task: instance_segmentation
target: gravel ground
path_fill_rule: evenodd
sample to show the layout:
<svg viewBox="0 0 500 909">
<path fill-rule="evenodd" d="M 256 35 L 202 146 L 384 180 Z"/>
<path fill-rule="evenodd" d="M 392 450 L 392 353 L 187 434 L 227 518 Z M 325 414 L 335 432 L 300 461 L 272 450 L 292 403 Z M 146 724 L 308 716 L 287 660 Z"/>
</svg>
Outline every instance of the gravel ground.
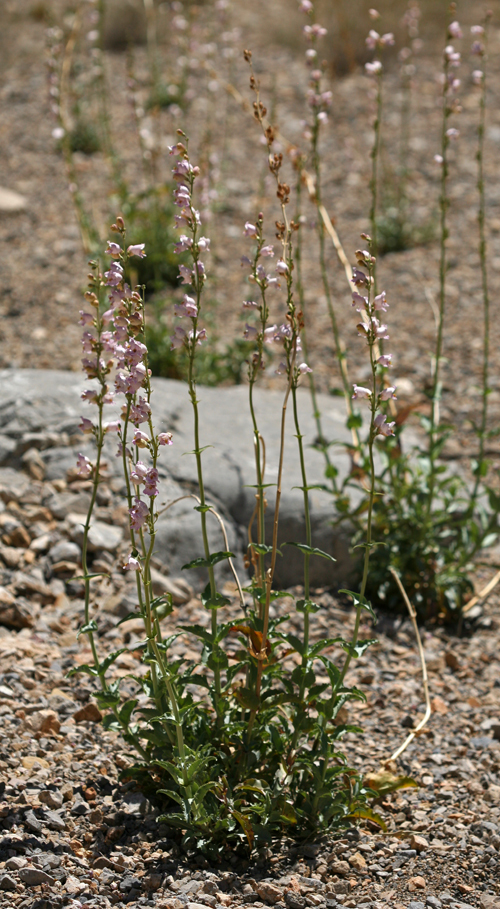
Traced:
<svg viewBox="0 0 500 909">
<path fill-rule="evenodd" d="M 68 669 L 90 659 L 85 643 L 75 638 L 83 613 L 78 523 L 89 499 L 89 483 L 76 478 L 74 470 L 51 482 L 44 478 L 45 464 L 52 463 L 51 448 L 72 442 L 54 432 L 19 438 L 19 451 L 31 445 L 24 469 L 0 468 L 0 729 L 0 906 L 28 909 L 55 907 L 153 906 L 164 909 L 274 904 L 291 909 L 307 907 L 435 907 L 496 909 L 500 904 L 500 775 L 499 596 L 493 593 L 468 636 L 458 639 L 439 629 L 423 634 L 434 711 L 429 724 L 397 761 L 397 770 L 413 776 L 420 788 L 400 791 L 378 806 L 389 828 L 387 836 L 354 829 L 340 839 L 298 847 L 288 841 L 243 861 L 235 856 L 220 865 L 210 865 L 203 856 L 182 856 L 171 830 L 155 821 L 158 813 L 132 785 L 118 782 L 119 771 L 129 765 L 132 757 L 116 734 L 102 732 L 91 680 L 66 678 Z M 368 704 L 349 708 L 349 720 L 364 727 L 364 737 L 349 735 L 344 742 L 349 760 L 365 772 L 376 772 L 398 747 L 424 710 L 419 657 L 409 622 L 398 627 L 383 617 L 376 631 L 379 640 L 355 666 L 349 680 L 367 692 Z M 101 485 L 92 542 L 92 571 L 107 571 L 111 578 L 94 581 L 102 651 L 128 648 L 114 663 L 113 673 L 123 675 L 140 671 L 141 620 L 118 626 L 119 619 L 133 607 L 133 584 L 120 568 L 128 546 L 119 532 L 127 518 L 112 481 Z M 184 581 L 155 572 L 156 591 L 171 590 L 177 605 L 171 621 L 207 623 L 208 615 Z M 315 616 L 314 638 L 350 634 L 353 613 L 324 590 L 315 597 L 325 608 Z M 188 662 L 200 659 L 195 645 L 184 637 L 174 645 Z M 486 566 L 475 580 L 478 590 L 492 573 Z M 359 631 L 364 638 L 373 636 L 369 626 Z"/>
</svg>

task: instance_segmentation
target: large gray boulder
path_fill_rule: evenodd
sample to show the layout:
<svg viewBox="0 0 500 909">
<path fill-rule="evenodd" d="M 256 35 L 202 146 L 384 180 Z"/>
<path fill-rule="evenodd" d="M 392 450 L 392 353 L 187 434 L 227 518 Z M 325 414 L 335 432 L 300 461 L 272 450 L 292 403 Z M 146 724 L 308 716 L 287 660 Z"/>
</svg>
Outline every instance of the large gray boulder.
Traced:
<svg viewBox="0 0 500 909">
<path fill-rule="evenodd" d="M 53 371 L 9 369 L 1 371 L 0 438 L 5 437 L 3 464 L 12 464 L 32 439 L 40 450 L 48 480 L 63 477 L 75 461 L 75 448 L 67 444 L 77 430 L 80 414 L 91 415 L 92 408 L 80 401 L 80 393 L 89 383 L 77 374 Z M 244 386 L 225 388 L 198 387 L 201 446 L 209 446 L 202 455 L 207 500 L 213 504 L 224 520 L 231 550 L 237 554 L 238 567 L 242 570 L 242 557 L 248 540 L 247 529 L 255 505 L 255 468 L 253 434 L 248 407 L 248 389 Z M 154 379 L 152 404 L 156 431 L 172 430 L 175 444 L 163 450 L 160 468 L 162 479 L 159 508 L 180 497 L 198 492 L 196 462 L 193 453 L 193 415 L 186 384 L 172 380 Z M 353 565 L 349 550 L 349 529 L 337 523 L 332 495 L 316 488 L 309 493 L 312 523 L 313 545 L 335 557 L 336 563 L 316 556 L 311 559 L 311 582 L 318 587 L 346 584 Z M 184 563 L 203 555 L 199 516 L 192 498 L 186 498 L 164 511 L 158 522 L 157 557 L 172 576 L 178 575 Z M 286 437 L 278 542 L 305 541 L 304 509 L 299 458 L 290 399 L 286 423 Z M 266 445 L 266 483 L 277 483 L 282 404 L 286 385 L 279 391 L 256 390 L 254 396 L 258 426 Z M 324 485 L 324 461 L 322 453 L 312 448 L 317 433 L 307 388 L 297 390 L 300 425 L 306 451 L 308 485 Z M 326 438 L 348 444 L 351 435 L 345 426 L 345 411 L 342 399 L 321 395 L 317 396 Z M 303 555 L 294 547 L 283 547 L 283 558 L 278 558 L 275 579 L 277 586 L 289 586 L 302 582 Z M 351 466 L 343 444 L 329 450 L 338 472 L 339 483 L 346 477 Z M 224 550 L 225 546 L 217 519 L 207 514 L 210 550 Z M 276 486 L 267 488 L 266 541 L 271 542 Z M 115 437 L 107 441 L 106 458 L 111 474 L 120 474 Z M 186 579 L 198 589 L 206 583 L 205 570 L 186 571 Z M 84 436 L 76 449 L 92 457 L 92 447 Z M 230 578 L 226 561 L 217 568 L 220 579 Z M 119 416 L 119 403 L 109 407 L 108 420 Z M 57 444 L 58 433 L 63 443 Z"/>
</svg>

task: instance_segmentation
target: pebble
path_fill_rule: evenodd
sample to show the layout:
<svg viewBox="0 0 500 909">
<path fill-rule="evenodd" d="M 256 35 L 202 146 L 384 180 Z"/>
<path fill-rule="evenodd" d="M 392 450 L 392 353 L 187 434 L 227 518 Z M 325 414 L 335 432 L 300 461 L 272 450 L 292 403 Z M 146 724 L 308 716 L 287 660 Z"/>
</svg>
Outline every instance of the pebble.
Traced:
<svg viewBox="0 0 500 909">
<path fill-rule="evenodd" d="M 45 884 L 53 886 L 55 882 L 55 879 L 44 871 L 33 867 L 25 867 L 19 870 L 19 878 L 27 887 L 33 887 Z"/>
<path fill-rule="evenodd" d="M 14 878 L 10 875 L 0 872 L 0 890 L 11 892 L 16 890 L 16 882 Z"/>
<path fill-rule="evenodd" d="M 61 808 L 63 801 L 63 797 L 62 793 L 58 790 L 49 790 L 42 790 L 39 794 L 39 801 L 46 805 L 50 809 L 57 809 Z"/>
</svg>

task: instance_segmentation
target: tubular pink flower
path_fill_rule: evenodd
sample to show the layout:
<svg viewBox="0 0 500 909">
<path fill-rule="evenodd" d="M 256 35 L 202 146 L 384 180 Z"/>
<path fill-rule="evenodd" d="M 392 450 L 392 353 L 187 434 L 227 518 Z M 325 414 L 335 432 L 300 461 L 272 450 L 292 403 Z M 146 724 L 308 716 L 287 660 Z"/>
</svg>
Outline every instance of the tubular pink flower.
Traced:
<svg viewBox="0 0 500 909">
<path fill-rule="evenodd" d="M 260 251 L 261 256 L 266 257 L 274 257 L 274 248 L 271 244 L 266 246 L 262 247 Z"/>
<path fill-rule="evenodd" d="M 133 444 L 140 448 L 147 448 L 150 441 L 148 435 L 144 433 L 138 429 L 136 429 L 132 443 Z"/>
<path fill-rule="evenodd" d="M 144 494 L 150 497 L 154 497 L 158 494 L 158 490 L 157 486 L 159 477 L 158 470 L 155 468 L 150 468 L 147 473 L 145 480 L 144 491 L 143 489 Z"/>
<path fill-rule="evenodd" d="M 193 242 L 192 238 L 185 235 L 181 235 L 178 242 L 176 243 L 174 248 L 174 252 L 178 254 L 182 252 L 187 251 L 192 247 Z"/>
<path fill-rule="evenodd" d="M 366 274 L 355 266 L 352 269 L 352 275 L 351 282 L 355 285 L 361 287 L 369 287 L 369 280 Z"/>
<path fill-rule="evenodd" d="M 272 343 L 276 340 L 277 324 L 269 327 L 264 331 L 264 343 Z"/>
<path fill-rule="evenodd" d="M 149 514 L 149 510 L 147 505 L 136 496 L 134 506 L 129 510 L 131 529 L 138 531 L 143 527 Z"/>
<path fill-rule="evenodd" d="M 372 29 L 365 40 L 365 43 L 368 48 L 372 50 L 376 48 L 380 39 L 380 36 L 378 32 Z"/>
<path fill-rule="evenodd" d="M 143 384 L 144 380 L 146 377 L 146 367 L 141 362 L 136 366 L 134 366 L 127 378 L 127 393 L 131 394 L 135 394 Z"/>
<path fill-rule="evenodd" d="M 313 370 L 304 362 L 298 365 L 298 372 L 302 375 L 306 374 L 307 373 L 312 373 Z"/>
<path fill-rule="evenodd" d="M 360 386 L 353 384 L 354 394 L 353 392 L 352 399 L 356 400 L 363 399 L 367 399 L 371 397 L 371 390 L 368 388 Z"/>
<path fill-rule="evenodd" d="M 118 243 L 107 240 L 107 246 L 104 253 L 118 259 L 122 253 L 122 249 Z"/>
<path fill-rule="evenodd" d="M 201 252 L 206 252 L 210 251 L 210 238 L 200 237 L 198 241 L 197 242 L 198 247 Z"/>
<path fill-rule="evenodd" d="M 163 432 L 158 434 L 158 444 L 162 446 L 172 445 L 173 443 L 172 436 L 172 432 Z"/>
<path fill-rule="evenodd" d="M 460 39 L 463 37 L 463 34 L 458 21 L 453 21 L 448 28 L 448 32 L 451 38 Z"/>
<path fill-rule="evenodd" d="M 307 14 L 311 13 L 313 10 L 313 5 L 311 1 L 312 0 L 301 0 L 301 1 L 299 5 L 299 10 Z"/>
<path fill-rule="evenodd" d="M 387 311 L 389 307 L 386 297 L 386 293 L 387 292 L 383 291 L 375 297 L 373 302 L 374 310 L 383 311 Z"/>
<path fill-rule="evenodd" d="M 258 335 L 258 331 L 255 327 L 250 325 L 246 322 L 243 334 L 245 339 L 250 341 L 256 339 Z"/>
<path fill-rule="evenodd" d="M 146 477 L 148 472 L 148 467 L 142 461 L 138 460 L 134 466 L 133 470 L 130 473 L 130 479 L 132 480 L 133 484 L 137 486 L 145 482 Z"/>
<path fill-rule="evenodd" d="M 105 424 L 104 425 L 104 431 L 105 433 L 112 432 L 119 432 L 121 428 L 121 424 L 120 421 L 111 421 Z"/>
<path fill-rule="evenodd" d="M 193 282 L 194 274 L 192 270 L 185 266 L 182 263 L 179 267 L 179 272 L 180 272 L 179 276 L 182 280 L 182 284 L 191 285 Z"/>
<path fill-rule="evenodd" d="M 395 42 L 394 33 L 386 33 L 381 36 L 380 41 L 380 45 L 383 47 L 394 46 Z"/>
<path fill-rule="evenodd" d="M 472 80 L 474 85 L 481 85 L 484 78 L 484 73 L 480 70 L 474 70 L 472 73 Z"/>
<path fill-rule="evenodd" d="M 134 256 L 142 258 L 146 257 L 145 248 L 145 243 L 139 244 L 132 244 L 127 247 L 127 252 L 130 256 Z"/>
<path fill-rule="evenodd" d="M 375 425 L 377 434 L 381 434 L 385 437 L 393 436 L 395 434 L 394 431 L 395 422 L 387 423 L 386 419 L 386 415 L 379 413 L 374 420 L 374 425 Z"/>
<path fill-rule="evenodd" d="M 259 234 L 258 233 L 256 226 L 252 224 L 253 223 L 247 221 L 245 224 L 244 229 L 244 236 L 251 237 L 255 237 Z"/>
<path fill-rule="evenodd" d="M 352 294 L 352 305 L 356 310 L 358 312 L 367 311 L 369 302 L 367 297 L 362 296 L 358 292 L 354 291 Z"/>
<path fill-rule="evenodd" d="M 80 310 L 80 318 L 79 323 L 81 326 L 90 325 L 94 325 L 94 315 L 90 313 Z"/>
<path fill-rule="evenodd" d="M 391 366 L 392 354 L 383 354 L 378 358 L 376 362 L 380 365 L 386 368 L 392 367 Z"/>
<path fill-rule="evenodd" d="M 479 36 L 484 35 L 484 27 L 480 25 L 472 25 L 470 29 L 472 35 L 475 36 Z"/>
<path fill-rule="evenodd" d="M 382 62 L 376 60 L 372 62 L 367 62 L 365 65 L 365 70 L 368 75 L 378 75 L 382 70 Z"/>
<path fill-rule="evenodd" d="M 93 389 L 87 389 L 80 396 L 82 400 L 88 403 L 97 403 L 97 392 Z"/>
<path fill-rule="evenodd" d="M 392 399 L 396 400 L 396 395 L 395 393 L 397 389 L 396 386 L 388 386 L 381 392 L 379 397 L 381 401 L 386 401 Z"/>
<path fill-rule="evenodd" d="M 183 298 L 183 304 L 174 304 L 174 311 L 176 315 L 180 316 L 184 316 L 192 318 L 196 318 L 198 313 L 198 309 L 195 300 L 191 297 L 186 294 Z"/>
<path fill-rule="evenodd" d="M 173 350 L 181 347 L 185 344 L 187 337 L 185 330 L 179 326 L 175 326 L 174 334 L 171 338 L 171 350 Z"/>
<path fill-rule="evenodd" d="M 92 471 L 92 464 L 90 460 L 85 456 L 83 454 L 79 453 L 77 457 L 77 462 L 78 474 L 82 477 L 87 478 L 91 475 Z"/>
<path fill-rule="evenodd" d="M 90 419 L 81 416 L 81 421 L 79 425 L 79 428 L 82 433 L 90 433 L 94 430 L 94 425 Z"/>
<path fill-rule="evenodd" d="M 135 558 L 131 555 L 129 555 L 127 561 L 123 566 L 123 570 L 127 570 L 138 571 L 140 570 L 140 562 Z"/>
<path fill-rule="evenodd" d="M 131 404 L 129 416 L 131 422 L 137 427 L 139 424 L 147 421 L 151 412 L 151 407 L 147 401 L 141 396 L 136 404 Z M 126 406 L 123 410 L 126 411 Z"/>
<path fill-rule="evenodd" d="M 243 301 L 242 305 L 243 309 L 250 309 L 248 310 L 256 309 L 260 306 L 259 305 L 256 301 L 248 300 L 247 301 Z"/>
</svg>

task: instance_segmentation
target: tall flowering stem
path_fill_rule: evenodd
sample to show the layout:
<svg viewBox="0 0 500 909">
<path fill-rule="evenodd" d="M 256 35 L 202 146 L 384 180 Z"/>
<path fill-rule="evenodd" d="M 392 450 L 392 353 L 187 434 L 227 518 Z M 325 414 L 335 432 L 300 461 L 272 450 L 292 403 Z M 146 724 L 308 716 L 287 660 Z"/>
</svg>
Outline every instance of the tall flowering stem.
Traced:
<svg viewBox="0 0 500 909">
<path fill-rule="evenodd" d="M 353 597 L 356 607 L 355 623 L 351 643 L 346 646 L 347 654 L 337 685 L 337 691 L 342 684 L 352 659 L 356 654 L 362 610 L 372 611 L 365 597 L 369 568 L 369 560 L 374 544 L 372 538 L 372 520 L 376 486 L 376 477 L 374 461 L 374 447 L 377 436 L 388 437 L 394 435 L 394 422 L 388 423 L 386 417 L 381 408 L 382 403 L 395 399 L 396 386 L 384 385 L 384 371 L 391 366 L 392 354 L 379 354 L 378 345 L 379 340 L 388 340 L 387 326 L 380 323 L 377 314 L 386 312 L 389 307 L 385 292 L 374 296 L 374 276 L 375 257 L 371 255 L 371 238 L 363 236 L 368 242 L 370 250 L 360 250 L 356 251 L 357 265 L 353 270 L 353 282 L 358 289 L 353 294 L 353 307 L 365 317 L 357 326 L 359 335 L 365 338 L 368 346 L 372 381 L 370 388 L 354 385 L 353 399 L 367 399 L 370 407 L 370 425 L 367 443 L 368 447 L 370 479 L 367 520 L 366 541 L 361 545 L 365 549 L 362 578 L 359 595 Z M 378 371 L 383 373 L 378 381 Z"/>
<path fill-rule="evenodd" d="M 454 69 L 460 65 L 460 55 L 449 43 L 445 48 L 443 58 L 443 78 L 442 101 L 443 111 L 441 135 L 441 153 L 435 156 L 436 163 L 441 167 L 441 186 L 439 202 L 440 210 L 440 253 L 439 276 L 439 311 L 434 366 L 433 383 L 431 393 L 431 414 L 429 430 L 429 458 L 430 462 L 427 507 L 427 522 L 430 518 L 434 497 L 436 476 L 435 463 L 438 445 L 437 432 L 439 421 L 439 409 L 441 394 L 440 372 L 443 343 L 446 295 L 447 255 L 447 241 L 449 233 L 447 221 L 447 216 L 449 204 L 447 182 L 449 173 L 448 152 L 450 142 L 458 137 L 458 130 L 448 127 L 449 117 L 460 109 L 456 97 L 456 92 L 461 84 L 454 74 Z M 448 29 L 448 39 L 461 38 L 462 34 L 458 22 L 452 22 Z"/>
<path fill-rule="evenodd" d="M 489 386 L 489 354 L 490 306 L 487 267 L 487 249 L 485 223 L 484 145 L 486 98 L 486 74 L 488 25 L 492 14 L 487 12 L 484 26 L 477 25 L 470 28 L 474 38 L 472 46 L 472 53 L 481 60 L 482 69 L 474 69 L 472 76 L 474 84 L 480 87 L 479 118 L 477 132 L 478 140 L 476 157 L 478 166 L 477 177 L 477 185 L 479 201 L 478 208 L 479 247 L 483 303 L 483 323 L 484 327 L 482 381 L 482 405 L 481 420 L 478 432 L 479 442 L 478 461 L 476 469 L 476 477 L 471 499 L 471 506 L 475 504 L 481 479 L 486 474 L 487 468 L 484 455 L 487 435 L 488 400 L 490 391 Z"/>
<path fill-rule="evenodd" d="M 274 247 L 266 244 L 263 234 L 263 214 L 259 213 L 255 225 L 250 222 L 245 223 L 244 236 L 256 239 L 255 253 L 252 260 L 244 256 L 241 263 L 251 265 L 250 281 L 259 289 L 260 300 L 245 300 L 242 307 L 246 314 L 256 309 L 259 313 L 259 329 L 246 322 L 244 333 L 245 340 L 254 340 L 257 348 L 250 360 L 248 369 L 249 389 L 249 405 L 253 428 L 257 486 L 256 500 L 257 532 L 257 548 L 250 545 L 250 558 L 256 569 L 256 580 L 258 589 L 262 591 L 265 580 L 265 513 L 266 503 L 264 481 L 264 464 L 265 452 L 263 439 L 259 431 L 254 402 L 254 389 L 259 373 L 265 368 L 264 355 L 264 345 L 269 339 L 275 326 L 269 332 L 266 328 L 269 316 L 266 294 L 268 289 L 279 286 L 278 279 L 267 273 L 262 260 L 274 257 Z M 258 597 L 258 615 L 262 619 L 262 600 Z"/>
<path fill-rule="evenodd" d="M 315 445 L 323 454 L 326 465 L 325 476 L 331 483 L 333 493 L 338 492 L 338 486 L 336 481 L 337 471 L 330 459 L 328 442 L 324 434 L 319 406 L 317 399 L 317 389 L 313 369 L 308 374 L 308 380 L 317 435 Z M 295 248 L 295 259 L 296 279 L 295 284 L 301 312 L 305 311 L 305 297 L 302 270 L 302 231 L 298 230 Z M 303 170 L 305 161 L 303 156 L 295 149 L 291 159 L 297 172 L 296 195 L 296 207 L 295 222 L 300 225 L 302 214 L 301 204 L 302 198 Z M 308 350 L 306 325 L 304 321 L 301 336 L 302 344 L 305 360 L 308 361 Z M 350 404 L 350 397 L 346 399 Z"/>
<path fill-rule="evenodd" d="M 279 364 L 278 372 L 286 373 L 288 381 L 282 407 L 280 435 L 280 444 L 271 554 L 271 563 L 266 573 L 265 590 L 265 603 L 262 618 L 262 644 L 258 659 L 256 685 L 255 689 L 256 699 L 260 698 L 263 668 L 267 657 L 270 601 L 277 554 L 279 515 L 282 486 L 286 415 L 288 402 L 294 381 L 297 352 L 300 348 L 299 330 L 303 314 L 297 313 L 293 297 L 293 275 L 292 234 L 299 226 L 289 219 L 286 207 L 289 202 L 290 188 L 281 178 L 282 155 L 273 151 L 275 138 L 273 129 L 265 120 L 267 111 L 260 98 L 259 84 L 253 72 L 250 51 L 244 50 L 244 56 L 250 67 L 250 87 L 255 96 L 253 104 L 254 116 L 261 127 L 267 144 L 269 169 L 275 181 L 277 197 L 281 208 L 281 220 L 276 222 L 277 231 L 276 236 L 281 244 L 282 254 L 276 265 L 277 282 L 281 278 L 286 279 L 287 297 L 286 323 L 268 328 L 269 340 L 283 344 L 286 361 Z M 253 709 L 250 713 L 248 732 L 249 737 L 256 717 L 257 709 Z"/>
<path fill-rule="evenodd" d="M 316 210 L 316 227 L 318 239 L 319 261 L 321 278 L 334 338 L 335 351 L 345 398 L 349 425 L 351 429 L 355 448 L 359 450 L 360 444 L 359 435 L 353 417 L 349 381 L 347 369 L 345 347 L 341 339 L 334 307 L 328 273 L 326 253 L 326 239 L 323 212 L 321 172 L 321 158 L 319 146 L 321 127 L 328 123 L 328 110 L 332 102 L 332 91 L 322 91 L 321 83 L 324 73 L 318 62 L 318 43 L 327 33 L 327 29 L 317 23 L 304 26 L 304 36 L 309 46 L 306 51 L 306 62 L 310 70 L 310 80 L 307 99 L 312 111 L 312 121 L 306 128 L 304 135 L 310 142 L 312 165 L 314 176 L 314 183 L 310 190 Z M 314 4 L 309 0 L 301 0 L 299 5 L 302 12 L 312 18 L 314 14 Z M 318 407 L 313 403 L 316 413 Z M 323 442 L 323 451 L 327 452 Z M 327 470 L 330 466 L 327 459 Z"/>
<path fill-rule="evenodd" d="M 371 203 L 369 216 L 370 222 L 372 250 L 377 256 L 377 219 L 378 197 L 378 167 L 380 155 L 383 102 L 383 66 L 378 56 L 373 61 L 365 64 L 365 69 L 368 75 L 372 76 L 376 82 L 376 108 L 373 126 L 373 143 L 371 151 L 372 170 L 370 183 Z M 394 45 L 394 37 L 392 33 L 388 33 L 381 35 L 375 30 L 371 29 L 366 40 L 367 47 L 377 53 L 381 49 Z M 377 292 L 376 261 L 373 270 L 373 288 L 375 295 Z M 380 17 L 376 10 L 370 10 L 370 17 L 374 19 Z"/>
<path fill-rule="evenodd" d="M 176 228 L 187 232 L 180 236 L 175 248 L 176 253 L 189 252 L 192 262 L 192 268 L 183 265 L 179 266 L 181 282 L 192 287 L 193 297 L 185 293 L 182 303 L 174 306 L 176 315 L 189 320 L 191 327 L 188 331 L 177 325 L 173 336 L 171 350 L 184 346 L 188 355 L 188 385 L 194 419 L 194 454 L 196 459 L 200 504 L 197 508 L 200 514 L 203 547 L 209 580 L 209 598 L 211 603 L 212 665 L 214 676 L 214 704 L 219 726 L 222 720 L 221 709 L 221 674 L 218 651 L 217 595 L 213 562 L 210 551 L 207 528 L 207 513 L 209 509 L 206 500 L 202 466 L 202 449 L 200 445 L 200 421 L 196 385 L 195 362 L 197 347 L 207 338 L 206 329 L 198 329 L 205 276 L 205 267 L 200 255 L 210 250 L 210 240 L 200 235 L 201 220 L 199 211 L 194 208 L 192 197 L 195 181 L 200 173 L 199 167 L 191 165 L 188 150 L 188 138 L 182 130 L 177 130 L 179 137 L 183 140 L 170 148 L 170 154 L 178 157 L 178 161 L 172 172 L 177 185 L 174 194 L 174 200 L 180 212 L 175 216 Z"/>
</svg>

